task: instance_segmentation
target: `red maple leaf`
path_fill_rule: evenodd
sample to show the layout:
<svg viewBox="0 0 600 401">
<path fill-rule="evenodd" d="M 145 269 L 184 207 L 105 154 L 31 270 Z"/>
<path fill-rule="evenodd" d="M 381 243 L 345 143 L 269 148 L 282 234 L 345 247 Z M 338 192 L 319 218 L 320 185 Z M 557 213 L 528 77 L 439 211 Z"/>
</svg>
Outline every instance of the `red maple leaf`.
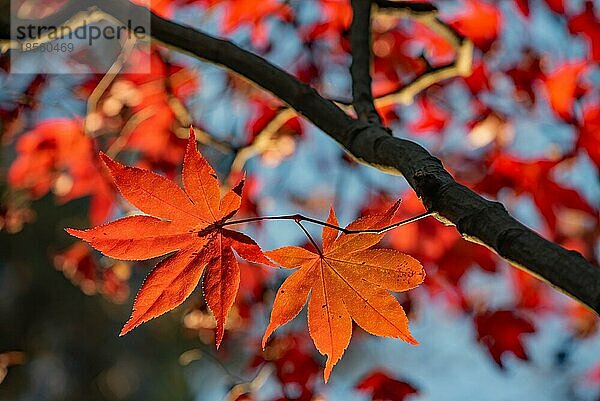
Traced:
<svg viewBox="0 0 600 401">
<path fill-rule="evenodd" d="M 481 61 L 476 61 L 473 66 L 471 74 L 463 79 L 473 95 L 476 95 L 483 91 L 489 91 L 491 88 L 490 78 L 490 74 L 485 64 Z"/>
<path fill-rule="evenodd" d="M 336 44 L 340 42 L 343 33 L 349 29 L 352 18 L 352 10 L 349 2 L 334 0 L 322 0 L 314 4 L 320 9 L 318 15 L 319 19 L 315 22 L 307 27 L 301 27 L 300 34 L 304 40 L 310 42 L 316 39 L 327 39 Z"/>
<path fill-rule="evenodd" d="M 82 122 L 77 120 L 63 119 L 50 119 L 40 123 L 32 130 L 19 137 L 17 144 L 18 156 L 11 166 L 8 173 L 8 183 L 13 187 L 27 190 L 34 198 L 38 198 L 52 191 L 62 203 L 85 196 L 90 196 L 90 219 L 93 224 L 99 224 L 105 221 L 112 208 L 113 198 L 113 192 L 104 177 L 99 173 L 97 165 L 99 163 L 94 153 L 94 143 L 83 131 Z"/>
<path fill-rule="evenodd" d="M 580 125 L 579 130 L 579 135 L 577 141 L 577 147 L 585 149 L 589 156 L 598 168 L 600 168 L 600 106 L 596 105 L 585 107 L 583 113 L 583 121 Z"/>
<path fill-rule="evenodd" d="M 385 372 L 376 370 L 372 372 L 358 382 L 355 387 L 362 392 L 370 392 L 372 401 L 403 401 L 408 396 L 412 394 L 418 394 L 418 390 L 409 383 L 392 378 Z"/>
<path fill-rule="evenodd" d="M 506 73 L 512 80 L 515 87 L 515 95 L 518 100 L 524 99 L 529 101 L 532 104 L 536 99 L 536 94 L 534 90 L 533 85 L 537 80 L 546 78 L 541 68 L 541 60 L 539 55 L 534 51 L 530 49 L 526 49 L 523 53 L 518 65 L 506 71 Z"/>
<path fill-rule="evenodd" d="M 453 59 L 456 55 L 456 51 L 451 41 L 446 37 L 438 33 L 428 25 L 417 20 L 413 22 L 410 32 L 412 37 L 411 41 L 420 46 L 426 55 L 429 62 L 433 65 L 440 65 L 452 62 Z"/>
<path fill-rule="evenodd" d="M 309 339 L 305 332 L 297 333 L 291 332 L 270 340 L 265 350 L 255 356 L 251 364 L 252 367 L 256 367 L 265 363 L 272 363 L 275 368 L 275 372 L 277 379 L 281 385 L 282 390 L 285 394 L 287 389 L 293 388 L 299 392 L 294 399 L 300 401 L 308 401 L 313 400 L 315 380 L 318 375 L 320 368 L 319 364 L 314 360 L 313 353 L 309 348 Z M 276 400 L 288 400 L 283 397 Z"/>
<path fill-rule="evenodd" d="M 590 50 L 591 58 L 595 61 L 600 60 L 600 23 L 594 11 L 594 5 L 592 1 L 586 1 L 585 9 L 582 13 L 570 18 L 568 23 L 569 31 L 572 33 L 580 33 L 585 36 L 590 46 Z"/>
<path fill-rule="evenodd" d="M 585 71 L 588 63 L 584 61 L 566 63 L 560 66 L 547 75 L 544 80 L 544 84 L 550 105 L 558 116 L 568 122 L 572 122 L 573 118 L 573 108 L 574 102 L 584 94 L 588 90 L 581 82 L 581 76 Z"/>
<path fill-rule="evenodd" d="M 529 17 L 530 13 L 530 9 L 529 0 L 515 0 L 515 2 L 519 10 L 525 17 Z"/>
<path fill-rule="evenodd" d="M 420 110 L 420 117 L 416 121 L 412 121 L 409 125 L 410 130 L 415 133 L 435 133 L 439 134 L 450 120 L 451 116 L 449 112 L 437 105 L 426 96 L 421 96 L 418 100 L 417 105 Z"/>
<path fill-rule="evenodd" d="M 522 343 L 521 335 L 536 332 L 533 324 L 527 319 L 514 311 L 504 310 L 488 312 L 476 315 L 474 319 L 479 341 L 486 346 L 491 356 L 498 365 L 502 366 L 502 355 L 507 352 L 514 354 L 516 357 L 524 360 L 528 359 L 527 355 Z"/>
<path fill-rule="evenodd" d="M 414 39 L 412 32 L 408 33 L 400 29 L 384 27 L 379 31 L 375 25 L 373 33 L 373 92 L 375 96 L 380 96 L 397 90 L 400 84 L 406 84 L 411 77 L 424 71 L 426 66 L 423 60 L 415 57 L 410 50 L 412 46 L 411 43 Z"/>
<path fill-rule="evenodd" d="M 276 0 L 263 0 L 258 2 L 254 0 L 240 0 L 225 2 L 218 0 L 204 0 L 210 6 L 220 4 L 223 8 L 223 18 L 221 24 L 222 29 L 225 34 L 229 34 L 240 27 L 248 24 L 252 29 L 250 34 L 253 45 L 259 47 L 263 47 L 267 44 L 269 39 L 266 24 L 266 18 L 271 17 L 276 17 L 283 20 L 289 20 L 292 16 L 292 8 L 284 2 Z"/>
<path fill-rule="evenodd" d="M 565 13 L 565 9 L 564 0 L 545 0 L 546 3 L 549 8 L 556 13 L 560 14 L 564 14 Z"/>
<path fill-rule="evenodd" d="M 102 158 L 122 195 L 146 215 L 131 216 L 88 230 L 66 229 L 69 233 L 88 242 L 105 255 L 119 259 L 132 260 L 148 259 L 176 252 L 159 263 L 146 279 L 136 299 L 132 316 L 120 332 L 122 336 L 137 326 L 178 306 L 192 293 L 204 271 L 203 289 L 207 303 L 217 321 L 216 342 L 218 348 L 223 338 L 225 318 L 235 299 L 240 284 L 240 269 L 233 251 L 248 261 L 272 265 L 255 242 L 244 234 L 224 228 L 220 225 L 235 215 L 241 204 L 242 181 L 222 198 L 219 182 L 213 169 L 197 150 L 194 133 L 191 129 L 184 161 L 183 174 L 184 189 L 177 186 L 173 181 L 147 170 L 124 166 L 101 154 Z"/>
<path fill-rule="evenodd" d="M 448 22 L 458 31 L 463 35 L 472 40 L 475 45 L 484 50 L 489 49 L 491 45 L 497 37 L 502 24 L 502 16 L 496 5 L 483 0 L 464 0 L 465 6 L 459 14 L 455 16 Z"/>
<path fill-rule="evenodd" d="M 487 176 L 475 185 L 475 189 L 494 195 L 504 187 L 512 188 L 516 194 L 529 193 L 532 197 L 534 202 L 545 219 L 551 231 L 555 231 L 557 218 L 556 214 L 558 209 L 565 208 L 580 210 L 593 216 L 595 211 L 581 195 L 580 193 L 573 189 L 561 186 L 553 179 L 552 170 L 558 165 L 559 161 L 543 160 L 532 162 L 523 161 L 514 156 L 507 154 L 492 154 L 489 158 L 489 170 Z"/>
</svg>

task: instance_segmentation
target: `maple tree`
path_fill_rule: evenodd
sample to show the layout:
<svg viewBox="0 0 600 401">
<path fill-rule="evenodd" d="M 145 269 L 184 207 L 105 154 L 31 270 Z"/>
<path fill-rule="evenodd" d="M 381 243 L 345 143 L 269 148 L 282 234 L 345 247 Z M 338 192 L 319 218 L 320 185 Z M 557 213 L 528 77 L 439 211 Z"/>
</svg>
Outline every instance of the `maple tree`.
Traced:
<svg viewBox="0 0 600 401">
<path fill-rule="evenodd" d="M 101 1 L 48 1 L 42 6 L 25 5 L 11 23 L 76 24 L 87 17 L 111 20 L 123 15 L 151 23 L 148 37 L 122 49 L 107 74 L 51 76 L 11 74 L 11 53 L 0 54 L 0 132 L 3 148 L 0 220 L 0 266 L 0 314 L 11 326 L 0 336 L 0 379 L 26 381 L 19 350 L 43 367 L 46 355 L 58 356 L 76 382 L 95 383 L 101 398 L 128 399 L 128 390 L 146 399 L 155 382 L 168 381 L 164 363 L 177 351 L 181 365 L 198 364 L 203 372 L 219 371 L 221 380 L 198 386 L 198 373 L 182 387 L 150 398 L 185 398 L 195 391 L 200 399 L 334 401 L 355 393 L 374 399 L 469 399 L 473 375 L 489 394 L 515 398 L 493 384 L 540 369 L 576 379 L 559 387 L 534 389 L 541 399 L 562 393 L 567 398 L 596 399 L 600 365 L 592 358 L 600 311 L 599 229 L 600 107 L 598 102 L 599 14 L 594 1 L 537 0 L 452 0 L 448 1 L 338 0 L 293 1 L 217 0 Z M 32 350 L 49 327 L 84 356 L 78 359 L 71 350 Z M 123 357 L 123 347 L 135 349 L 136 364 L 98 356 L 99 349 Z M 14 48 L 6 13 L 0 18 L 2 49 Z M 71 290 L 87 296 L 86 302 L 45 302 Z M 92 370 L 71 369 L 84 358 Z M 150 72 L 140 75 L 135 68 L 148 61 Z M 2 308 L 5 297 L 24 308 Z M 91 54 L 77 51 L 72 58 L 85 61 Z M 404 176 L 400 180 L 377 174 L 376 170 Z M 136 366 L 156 366 L 154 376 Z M 114 377 L 129 377 L 131 390 Z M 435 366 L 449 366 L 440 379 Z M 323 240 L 314 239 L 320 226 Z"/>
</svg>

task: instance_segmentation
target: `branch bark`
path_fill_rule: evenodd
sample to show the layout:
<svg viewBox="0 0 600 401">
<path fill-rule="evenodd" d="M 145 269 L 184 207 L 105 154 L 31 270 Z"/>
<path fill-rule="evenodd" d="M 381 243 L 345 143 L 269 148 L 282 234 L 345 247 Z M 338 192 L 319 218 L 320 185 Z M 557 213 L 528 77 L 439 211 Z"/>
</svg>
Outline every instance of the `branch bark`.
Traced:
<svg viewBox="0 0 600 401">
<path fill-rule="evenodd" d="M 429 13 L 437 11 L 437 8 L 433 5 L 429 3 L 421 2 L 406 1 L 386 0 L 374 0 L 378 7 L 382 9 L 403 10 L 413 13 Z"/>
<path fill-rule="evenodd" d="M 371 123 L 376 123 L 381 124 L 381 119 L 375 107 L 372 92 L 372 80 L 370 71 L 371 67 L 371 0 L 351 0 L 351 4 L 353 15 L 350 31 L 350 43 L 352 55 L 352 62 L 350 68 L 352 83 L 353 107 L 359 119 Z"/>
<path fill-rule="evenodd" d="M 459 183 L 445 170 L 440 160 L 434 157 L 424 148 L 413 142 L 391 136 L 387 130 L 379 125 L 353 119 L 332 102 L 319 95 L 317 91 L 264 59 L 237 46 L 229 41 L 212 37 L 200 31 L 172 22 L 152 13 L 151 22 L 153 38 L 177 50 L 225 67 L 248 79 L 281 99 L 335 140 L 358 160 L 389 173 L 403 175 L 418 194 L 429 212 L 433 212 L 441 222 L 455 225 L 464 238 L 485 245 L 513 264 L 545 280 L 557 288 L 583 303 L 596 312 L 600 314 L 600 271 L 576 252 L 567 250 L 545 239 L 510 216 L 502 204 L 485 199 Z M 105 0 L 102 5 L 103 10 L 112 15 L 122 15 L 123 8 L 140 14 L 149 11 L 123 0 Z"/>
</svg>

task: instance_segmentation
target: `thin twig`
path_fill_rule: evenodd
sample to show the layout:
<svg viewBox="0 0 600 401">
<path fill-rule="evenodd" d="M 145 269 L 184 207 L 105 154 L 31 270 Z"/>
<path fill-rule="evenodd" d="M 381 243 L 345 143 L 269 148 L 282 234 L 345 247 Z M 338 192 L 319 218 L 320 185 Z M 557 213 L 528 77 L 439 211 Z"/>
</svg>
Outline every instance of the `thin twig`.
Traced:
<svg viewBox="0 0 600 401">
<path fill-rule="evenodd" d="M 256 135 L 252 141 L 245 146 L 239 148 L 231 167 L 232 173 L 237 173 L 241 171 L 248 160 L 266 150 L 273 142 L 275 136 L 281 127 L 287 123 L 291 119 L 296 116 L 296 112 L 289 107 L 285 107 L 280 109 L 264 128 Z"/>
<path fill-rule="evenodd" d="M 322 258 L 324 257 L 323 252 L 314 239 L 310 234 L 307 229 L 303 226 L 299 220 L 295 220 L 295 222 L 301 229 L 315 248 L 318 253 Z"/>
<path fill-rule="evenodd" d="M 87 113 L 84 125 L 84 132 L 88 135 L 92 134 L 89 129 L 89 118 L 92 113 L 96 111 L 100 99 L 113 82 L 124 66 L 126 59 L 134 48 L 137 40 L 133 37 L 127 39 L 117 57 L 107 72 L 105 73 L 88 98 L 87 103 Z"/>
<path fill-rule="evenodd" d="M 217 364 L 226 375 L 235 383 L 245 383 L 249 381 L 233 373 L 229 369 L 218 357 L 214 355 L 209 351 L 199 347 L 187 351 L 180 355 L 180 364 L 185 366 L 189 365 L 193 361 L 201 359 L 202 356 L 207 357 L 212 361 Z"/>
<path fill-rule="evenodd" d="M 379 8 L 375 16 L 382 14 L 411 18 L 426 26 L 445 39 L 456 49 L 456 54 L 452 62 L 440 66 L 432 67 L 429 61 L 423 56 L 426 66 L 426 70 L 407 83 L 387 94 L 374 98 L 375 106 L 379 109 L 395 104 L 403 104 L 408 105 L 413 103 L 416 96 L 424 90 L 439 82 L 460 76 L 467 76 L 471 73 L 473 50 L 473 43 L 437 17 L 437 11 L 417 12 L 401 8 Z M 352 101 L 338 99 L 335 103 L 347 111 L 351 108 Z"/>
<path fill-rule="evenodd" d="M 165 92 L 167 96 L 167 103 L 174 115 L 180 127 L 174 129 L 175 135 L 180 138 L 189 138 L 189 127 L 194 125 L 194 130 L 197 141 L 202 144 L 209 146 L 223 153 L 231 153 L 236 151 L 234 145 L 230 142 L 219 139 L 204 130 L 197 128 L 192 116 L 185 104 L 174 94 L 172 82 L 175 74 L 165 77 L 164 83 L 165 85 Z M 170 62 L 159 50 L 158 54 L 165 65 L 170 66 Z"/>
<path fill-rule="evenodd" d="M 280 220 L 290 220 L 299 223 L 303 221 L 319 225 L 337 230 L 345 234 L 382 234 L 404 225 L 409 224 L 433 215 L 433 212 L 426 212 L 405 220 L 377 229 L 353 230 L 341 227 L 316 219 L 299 214 L 275 216 L 256 217 L 236 220 L 231 220 L 218 225 L 220 227 L 261 221 Z"/>
<path fill-rule="evenodd" d="M 264 385 L 273 372 L 274 368 L 272 364 L 264 364 L 259 370 L 255 377 L 251 381 L 244 383 L 240 383 L 234 386 L 227 394 L 224 399 L 226 401 L 233 401 L 237 400 L 240 396 L 257 391 Z"/>
<path fill-rule="evenodd" d="M 121 130 L 120 134 L 117 138 L 106 151 L 106 155 L 114 159 L 125 147 L 135 129 L 143 122 L 155 115 L 157 111 L 155 106 L 149 106 L 133 114 L 127 121 Z"/>
</svg>

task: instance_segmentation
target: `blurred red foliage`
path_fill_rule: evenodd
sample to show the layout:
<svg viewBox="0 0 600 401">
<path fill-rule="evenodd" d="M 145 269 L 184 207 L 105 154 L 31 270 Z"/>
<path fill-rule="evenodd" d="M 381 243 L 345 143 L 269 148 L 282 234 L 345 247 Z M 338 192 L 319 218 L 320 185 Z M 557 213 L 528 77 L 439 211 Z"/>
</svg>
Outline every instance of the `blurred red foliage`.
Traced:
<svg viewBox="0 0 600 401">
<path fill-rule="evenodd" d="M 503 353 L 511 353 L 516 357 L 527 361 L 528 357 L 523 344 L 521 335 L 535 332 L 535 328 L 531 322 L 516 311 L 506 310 L 499 310 L 501 311 L 486 312 L 476 315 L 474 321 L 477 332 L 478 340 L 487 347 L 490 354 L 494 360 L 499 366 L 503 366 L 502 359 Z"/>
<path fill-rule="evenodd" d="M 383 371 L 373 371 L 357 383 L 355 387 L 359 391 L 369 393 L 372 401 L 403 401 L 408 396 L 414 394 L 418 394 L 418 390 L 409 383 L 395 379 Z"/>
</svg>

